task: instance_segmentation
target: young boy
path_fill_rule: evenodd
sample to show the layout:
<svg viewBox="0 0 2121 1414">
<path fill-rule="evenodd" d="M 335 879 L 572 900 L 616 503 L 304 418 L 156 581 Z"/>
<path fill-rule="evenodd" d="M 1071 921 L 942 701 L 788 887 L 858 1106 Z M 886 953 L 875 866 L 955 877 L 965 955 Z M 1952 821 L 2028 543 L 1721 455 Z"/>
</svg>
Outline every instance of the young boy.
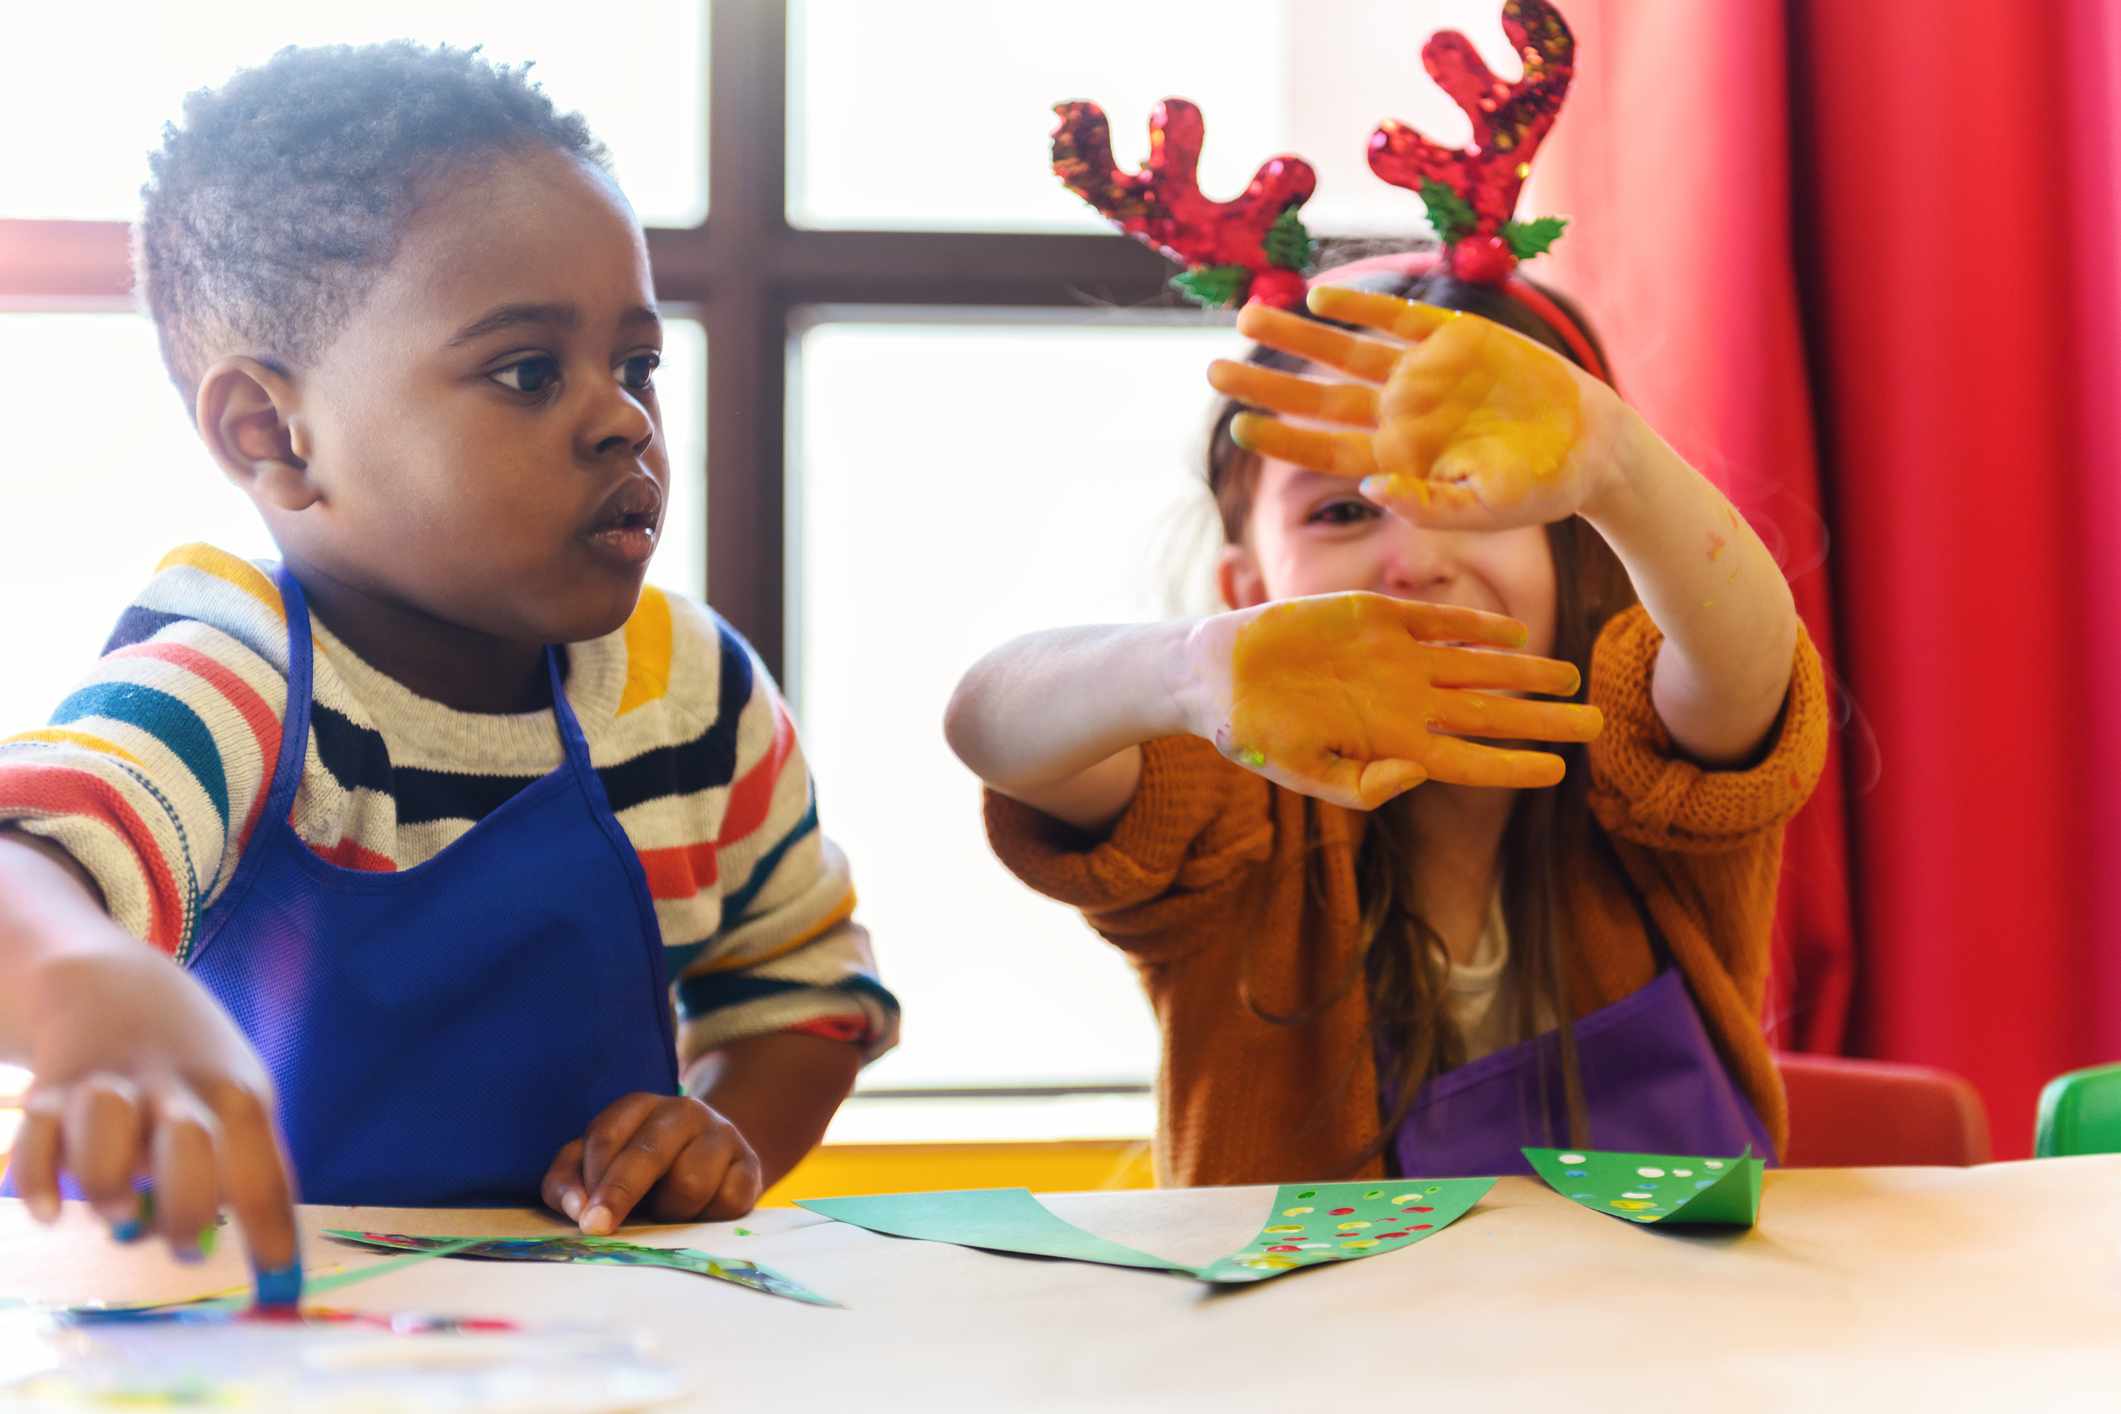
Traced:
<svg viewBox="0 0 2121 1414">
<path fill-rule="evenodd" d="M 136 1234 L 134 1178 L 152 1178 L 159 1232 L 186 1256 L 224 1197 L 239 1213 L 261 1270 L 294 1269 L 289 1170 L 309 1201 L 414 1205 L 543 1201 L 602 1234 L 637 1212 L 658 1221 L 737 1217 L 816 1142 L 863 1062 L 895 1042 L 898 1006 L 877 981 L 843 857 L 819 833 L 809 777 L 780 696 L 750 647 L 708 610 L 643 586 L 669 479 L 653 380 L 661 337 L 643 233 L 579 115 L 561 115 L 522 70 L 404 44 L 289 51 L 189 100 L 154 161 L 137 238 L 138 273 L 169 370 L 214 461 L 254 500 L 284 557 L 274 571 L 199 545 L 175 551 L 122 619 L 92 677 L 39 729 L 0 743 L 0 1047 L 36 1072 L 11 1177 L 35 1213 L 53 1216 L 63 1169 L 124 1237 Z"/>
</svg>

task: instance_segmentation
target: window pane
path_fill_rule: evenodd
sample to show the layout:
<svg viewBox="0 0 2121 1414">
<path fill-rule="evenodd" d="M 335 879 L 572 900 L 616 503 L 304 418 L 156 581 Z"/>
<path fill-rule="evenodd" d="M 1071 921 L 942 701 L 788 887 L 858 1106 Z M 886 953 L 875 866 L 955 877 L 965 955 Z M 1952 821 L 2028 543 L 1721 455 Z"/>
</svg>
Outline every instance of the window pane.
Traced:
<svg viewBox="0 0 2121 1414">
<path fill-rule="evenodd" d="M 1069 909 L 1031 893 L 993 859 L 982 830 L 978 785 L 943 742 L 941 716 L 956 678 L 979 654 L 1020 633 L 1059 625 L 1165 617 L 1183 583 L 1196 605 L 1207 582 L 1213 521 L 1190 464 L 1211 397 L 1202 376 L 1209 358 L 1233 352 L 1234 335 L 1195 319 L 1086 325 L 995 314 L 989 323 L 864 322 L 843 312 L 799 334 L 791 422 L 791 683 L 828 830 L 848 852 L 886 981 L 908 1006 L 904 1045 L 868 1072 L 869 1086 L 1148 1080 L 1156 1068 L 1157 1033 L 1128 965 Z"/>
<path fill-rule="evenodd" d="M 527 5 L 496 0 L 367 0 L 361 5 L 291 5 L 282 0 L 216 0 L 212 4 L 126 7 L 120 14 L 96 5 L 38 6 L 34 41 L 25 41 L 19 17 L 0 53 L 0 131 L 48 136 L 0 145 L 0 217 L 128 220 L 136 213 L 137 195 L 165 122 L 178 118 L 185 93 L 217 83 L 288 44 L 363 43 L 399 38 L 484 48 L 497 61 L 535 61 L 534 74 L 562 109 L 579 109 L 612 152 L 617 175 L 646 224 L 693 226 L 706 214 L 706 0 L 649 0 L 609 7 Z"/>
<path fill-rule="evenodd" d="M 1499 26 L 1500 0 L 1334 0 L 1171 0 L 1147 24 L 1139 0 L 1077 0 L 1068 6 L 1030 8 L 971 0 L 790 0 L 790 220 L 802 226 L 1042 231 L 1110 229 L 1050 174 L 1051 103 L 1071 99 L 1096 100 L 1112 122 L 1115 160 L 1131 170 L 1147 155 L 1147 112 L 1161 98 L 1180 95 L 1201 106 L 1207 124 L 1200 183 L 1211 197 L 1235 197 L 1266 158 L 1293 151 L 1319 172 L 1319 192 L 1305 208 L 1308 225 L 1320 234 L 1427 235 L 1418 197 L 1379 181 L 1367 168 L 1366 141 L 1380 119 L 1395 117 L 1450 145 L 1469 142 L 1471 125 L 1422 70 L 1419 49 L 1435 28 L 1462 29 L 1498 74 L 1513 78 L 1522 70 Z M 882 130 L 892 152 L 852 136 Z"/>
<path fill-rule="evenodd" d="M 7 468 L 0 483 L 0 595 L 10 671 L 0 675 L 0 737 L 42 722 L 92 663 L 122 609 L 146 582 L 162 555 L 183 542 L 206 541 L 248 558 L 278 558 L 250 503 L 207 458 L 161 365 L 151 324 L 130 314 L 0 314 L 0 386 L 9 389 L 11 414 Z M 704 331 L 696 322 L 671 320 L 659 380 L 673 467 L 672 528 L 650 577 L 694 595 L 704 586 L 703 447 Z"/>
</svg>

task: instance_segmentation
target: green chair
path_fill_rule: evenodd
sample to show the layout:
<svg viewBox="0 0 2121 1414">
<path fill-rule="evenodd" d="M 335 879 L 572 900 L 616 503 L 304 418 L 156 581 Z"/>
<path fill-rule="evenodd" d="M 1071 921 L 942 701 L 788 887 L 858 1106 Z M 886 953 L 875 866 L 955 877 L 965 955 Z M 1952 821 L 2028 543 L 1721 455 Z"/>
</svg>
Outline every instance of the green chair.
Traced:
<svg viewBox="0 0 2121 1414">
<path fill-rule="evenodd" d="M 2121 1063 L 2073 1071 L 2053 1079 L 2044 1087 L 2039 1101 L 2034 1150 L 2036 1158 L 2121 1152 Z"/>
</svg>

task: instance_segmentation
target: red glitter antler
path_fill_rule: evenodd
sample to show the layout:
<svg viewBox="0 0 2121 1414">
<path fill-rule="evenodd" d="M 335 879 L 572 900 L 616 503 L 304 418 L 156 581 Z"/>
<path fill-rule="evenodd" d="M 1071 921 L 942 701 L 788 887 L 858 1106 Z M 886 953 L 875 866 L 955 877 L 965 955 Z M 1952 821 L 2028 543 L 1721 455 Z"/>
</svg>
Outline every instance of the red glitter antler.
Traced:
<svg viewBox="0 0 2121 1414">
<path fill-rule="evenodd" d="M 1123 173 L 1113 162 L 1105 113 L 1094 103 L 1074 101 L 1054 105 L 1060 120 L 1053 134 L 1053 168 L 1064 184 L 1125 232 L 1188 267 L 1172 284 L 1197 303 L 1214 306 L 1242 303 L 1247 297 L 1292 308 L 1302 306 L 1312 244 L 1295 212 L 1316 188 L 1313 168 L 1300 158 L 1280 156 L 1263 163 L 1242 195 L 1225 203 L 1203 197 L 1195 179 L 1205 126 L 1197 106 L 1174 97 L 1157 105 L 1150 115 L 1150 154 L 1143 170 Z"/>
<path fill-rule="evenodd" d="M 1369 165 L 1382 180 L 1420 193 L 1455 274 L 1468 280 L 1499 284 L 1519 261 L 1546 250 L 1565 223 L 1552 217 L 1524 224 L 1512 219 L 1517 198 L 1539 144 L 1554 123 L 1573 73 L 1574 39 L 1558 11 L 1545 0 L 1505 0 L 1501 24 L 1523 62 L 1524 76 L 1513 85 L 1497 80 L 1462 33 L 1441 30 L 1423 48 L 1423 65 L 1434 81 L 1464 109 L 1473 124 L 1473 144 L 1463 152 L 1436 145 L 1399 121 L 1386 119 L 1369 140 Z"/>
</svg>

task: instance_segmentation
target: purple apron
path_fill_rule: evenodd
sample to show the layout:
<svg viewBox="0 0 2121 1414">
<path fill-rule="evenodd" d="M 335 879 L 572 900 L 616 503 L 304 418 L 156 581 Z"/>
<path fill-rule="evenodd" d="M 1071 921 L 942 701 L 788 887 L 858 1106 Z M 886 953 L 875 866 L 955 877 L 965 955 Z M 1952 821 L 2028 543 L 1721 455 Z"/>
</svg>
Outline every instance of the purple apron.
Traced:
<svg viewBox="0 0 2121 1414">
<path fill-rule="evenodd" d="M 278 577 L 289 625 L 289 683 L 281 747 L 265 812 L 228 888 L 204 914 L 188 967 L 220 1000 L 262 1056 L 278 1087 L 279 1117 L 305 1202 L 415 1206 L 536 1203 L 548 1164 L 607 1105 L 629 1091 L 677 1094 L 676 1051 L 661 936 L 638 858 L 612 811 L 565 693 L 558 651 L 545 650 L 564 764 L 513 796 L 431 860 L 396 874 L 345 870 L 318 857 L 289 823 L 309 739 L 313 655 L 305 597 L 284 567 Z"/>
<path fill-rule="evenodd" d="M 1582 1145 L 1611 1151 L 1734 1156 L 1749 1146 L 1753 1154 L 1774 1163 L 1776 1155 L 1764 1125 L 1721 1061 L 1665 942 L 1639 898 L 1635 901 L 1661 970 L 1653 981 L 1634 993 L 1575 1021 L 1574 1030 L 1588 1131 L 1580 1140 L 1570 1136 L 1558 1032 L 1552 1030 L 1434 1077 L 1423 1086 L 1395 1136 L 1391 1151 L 1398 1174 L 1440 1177 L 1531 1173 L 1520 1148 Z"/>
</svg>

